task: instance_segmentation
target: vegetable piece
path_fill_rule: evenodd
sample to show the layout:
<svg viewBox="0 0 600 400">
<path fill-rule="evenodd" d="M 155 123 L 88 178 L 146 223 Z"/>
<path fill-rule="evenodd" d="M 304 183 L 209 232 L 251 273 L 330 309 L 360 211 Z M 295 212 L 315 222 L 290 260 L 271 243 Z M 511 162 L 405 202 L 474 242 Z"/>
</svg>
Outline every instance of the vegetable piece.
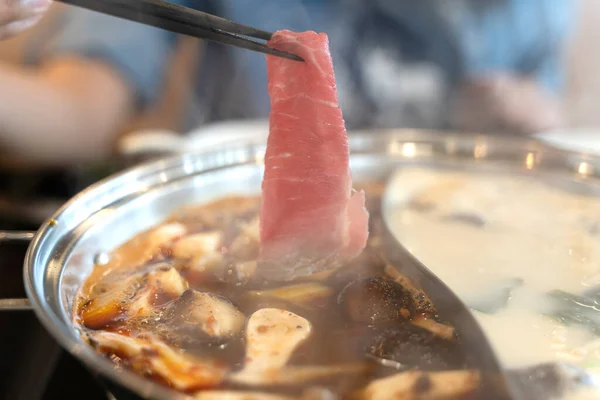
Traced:
<svg viewBox="0 0 600 400">
<path fill-rule="evenodd" d="M 151 287 L 155 293 L 159 293 L 167 296 L 173 299 L 177 298 L 183 294 L 188 288 L 188 283 L 173 266 L 166 265 L 157 268 L 157 269 L 148 273 L 147 278 L 147 287 Z"/>
<path fill-rule="evenodd" d="M 246 330 L 246 355 L 244 367 L 241 371 L 233 375 L 231 379 L 238 382 L 251 382 L 261 380 L 257 377 L 274 373 L 286 364 L 297 347 L 310 336 L 312 327 L 308 320 L 291 312 L 282 309 L 267 308 L 256 311 L 249 319 Z"/>
<path fill-rule="evenodd" d="M 243 384 L 251 386 L 287 386 L 328 381 L 344 375 L 351 376 L 364 376 L 370 372 L 371 367 L 365 363 L 359 363 L 355 364 L 330 365 L 322 366 L 285 366 L 279 369 L 265 370 L 254 369 L 248 370 L 243 373 L 233 374 L 229 379 L 238 384 Z"/>
<path fill-rule="evenodd" d="M 145 244 L 147 249 L 148 249 L 153 253 L 162 246 L 166 245 L 175 240 L 183 236 L 188 232 L 185 226 L 179 223 L 171 223 L 164 225 L 160 226 L 149 233 L 147 240 Z"/>
<path fill-rule="evenodd" d="M 187 330 L 192 332 L 198 329 L 204 334 L 212 338 L 229 338 L 240 332 L 245 322 L 245 317 L 228 299 L 211 293 L 199 292 L 193 289 L 189 289 L 177 300 L 170 306 L 167 312 L 168 323 L 181 330 Z"/>
<path fill-rule="evenodd" d="M 110 356 L 116 356 L 135 371 L 143 375 L 156 375 L 162 378 L 171 386 L 179 390 L 197 390 L 214 387 L 222 381 L 227 371 L 219 363 L 211 360 L 202 360 L 173 349 L 163 342 L 151 335 L 146 334 L 133 338 L 110 332 L 95 332 L 90 335 L 90 342 L 98 351 Z"/>
<path fill-rule="evenodd" d="M 191 259 L 187 265 L 187 272 L 200 277 L 214 279 L 222 279 L 225 273 L 227 265 L 226 261 L 221 253 L 215 252 L 210 252 L 210 253 L 199 255 Z"/>
<path fill-rule="evenodd" d="M 436 321 L 430 318 L 421 315 L 417 315 L 412 321 L 412 325 L 413 324 L 427 330 L 432 333 L 441 338 L 446 340 L 450 340 L 454 339 L 455 331 L 454 327 Z"/>
<path fill-rule="evenodd" d="M 164 265 L 153 270 L 143 276 L 142 285 L 142 289 L 138 291 L 131 301 L 126 305 L 127 311 L 127 315 L 132 318 L 139 317 L 145 317 L 153 315 L 157 312 L 155 307 L 177 298 L 183 294 L 188 287 L 188 283 L 179 273 L 176 269 L 168 265 Z"/>
<path fill-rule="evenodd" d="M 274 298 L 284 300 L 294 304 L 298 304 L 306 306 L 322 305 L 332 296 L 332 289 L 324 285 L 317 283 L 301 283 L 298 284 L 260 291 L 250 291 L 243 297 L 256 298 Z"/>
<path fill-rule="evenodd" d="M 384 269 L 385 274 L 401 285 L 412 294 L 415 303 L 416 313 L 428 315 L 435 314 L 435 308 L 430 298 L 422 289 L 418 287 L 409 279 L 401 273 L 400 273 L 396 267 L 387 263 Z"/>
<path fill-rule="evenodd" d="M 114 282 L 112 286 L 103 293 L 96 297 L 90 300 L 82 307 L 81 318 L 83 325 L 91 329 L 98 329 L 107 327 L 118 320 L 125 312 L 130 304 L 129 302 L 138 292 L 142 286 L 142 275 L 135 275 L 127 278 L 121 281 Z"/>
<path fill-rule="evenodd" d="M 193 399 L 200 400 L 292 400 L 295 398 L 283 395 L 262 393 L 258 392 L 240 391 L 204 391 L 195 395 Z"/>
<path fill-rule="evenodd" d="M 173 246 L 172 251 L 173 256 L 177 258 L 188 259 L 201 257 L 216 251 L 222 239 L 222 234 L 217 231 L 210 231 L 206 232 L 198 233 L 183 237 L 176 242 Z"/>
<path fill-rule="evenodd" d="M 407 371 L 390 376 L 390 377 L 379 379 L 371 383 L 354 398 L 368 400 L 396 400 L 400 399 L 421 400 L 448 400 L 465 398 L 465 396 L 474 394 L 478 389 L 480 381 L 480 377 L 478 371 L 448 371 L 433 373 L 429 373 L 418 371 Z"/>
<path fill-rule="evenodd" d="M 346 286 L 338 296 L 338 302 L 343 308 L 348 317 L 354 321 L 370 324 L 375 324 L 396 321 L 404 321 L 409 320 L 415 315 L 415 306 L 412 294 L 401 285 L 393 280 L 380 277 L 375 277 L 353 282 Z"/>
</svg>

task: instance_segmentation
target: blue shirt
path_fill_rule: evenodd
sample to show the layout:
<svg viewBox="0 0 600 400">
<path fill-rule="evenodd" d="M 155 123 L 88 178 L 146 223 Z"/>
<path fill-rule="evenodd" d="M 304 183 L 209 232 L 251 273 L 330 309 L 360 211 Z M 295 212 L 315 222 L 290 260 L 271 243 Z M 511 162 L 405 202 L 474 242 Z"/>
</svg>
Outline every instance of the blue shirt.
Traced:
<svg viewBox="0 0 600 400">
<path fill-rule="evenodd" d="M 199 9 L 242 23 L 271 31 L 282 29 L 326 32 L 329 36 L 341 105 L 349 128 L 374 127 L 444 127 L 448 95 L 462 80 L 496 71 L 513 72 L 532 76 L 550 91 L 559 91 L 562 83 L 561 58 L 562 46 L 574 16 L 573 2 L 568 0 L 219 0 L 173 0 L 172 2 Z M 168 57 L 178 37 L 170 32 L 72 7 L 56 25 L 56 33 L 44 42 L 44 51 L 34 51 L 46 57 L 67 53 L 100 59 L 113 65 L 133 88 L 142 107 L 155 99 L 163 83 Z M 265 56 L 261 54 L 206 42 L 183 130 L 206 122 L 224 119 L 265 117 L 269 110 Z"/>
</svg>

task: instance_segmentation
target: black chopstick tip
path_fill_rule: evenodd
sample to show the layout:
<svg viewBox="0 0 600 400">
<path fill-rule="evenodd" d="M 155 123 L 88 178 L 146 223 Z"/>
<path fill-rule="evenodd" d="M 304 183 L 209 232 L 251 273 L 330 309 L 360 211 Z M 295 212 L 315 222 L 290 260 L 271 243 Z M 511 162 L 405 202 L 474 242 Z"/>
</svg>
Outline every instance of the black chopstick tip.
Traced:
<svg viewBox="0 0 600 400">
<path fill-rule="evenodd" d="M 288 59 L 295 61 L 304 62 L 305 60 L 299 56 L 292 53 L 285 52 L 270 48 L 267 48 L 270 50 L 265 53 L 275 56 Z"/>
<path fill-rule="evenodd" d="M 299 56 L 289 53 L 285 53 L 288 54 L 289 54 L 289 56 L 288 58 L 295 61 L 304 62 L 305 60 Z"/>
</svg>

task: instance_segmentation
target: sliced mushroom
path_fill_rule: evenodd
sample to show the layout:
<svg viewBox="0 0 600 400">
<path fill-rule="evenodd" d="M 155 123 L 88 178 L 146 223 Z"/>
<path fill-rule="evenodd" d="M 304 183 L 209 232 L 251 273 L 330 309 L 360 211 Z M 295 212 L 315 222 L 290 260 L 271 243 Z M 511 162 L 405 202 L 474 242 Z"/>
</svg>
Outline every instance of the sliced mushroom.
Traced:
<svg viewBox="0 0 600 400">
<path fill-rule="evenodd" d="M 265 370 L 252 369 L 243 371 L 230 376 L 230 380 L 237 384 L 241 384 L 253 386 L 289 386 L 320 382 L 326 382 L 344 376 L 363 376 L 369 372 L 371 368 L 368 364 L 344 364 L 340 365 L 314 366 L 285 366 L 279 369 Z"/>
<path fill-rule="evenodd" d="M 256 311 L 249 319 L 246 328 L 246 352 L 244 368 L 239 372 L 232 375 L 231 379 L 237 382 L 258 383 L 264 381 L 264 375 L 273 374 L 285 365 L 299 345 L 310 336 L 312 327 L 309 321 L 302 317 L 283 309 L 267 308 Z"/>
<path fill-rule="evenodd" d="M 177 298 L 183 294 L 188 287 L 188 283 L 173 266 L 164 265 L 153 270 L 145 275 L 143 278 L 144 285 L 126 306 L 128 316 L 133 318 L 138 317 L 146 317 L 154 314 L 156 311 L 155 307 Z"/>
<path fill-rule="evenodd" d="M 183 236 L 187 233 L 187 229 L 183 224 L 177 223 L 172 223 L 163 225 L 150 232 L 147 239 L 146 245 L 149 250 L 153 252 L 163 246 L 168 244 L 172 241 L 177 239 Z"/>
<path fill-rule="evenodd" d="M 154 291 L 165 295 L 173 299 L 182 295 L 189 287 L 188 283 L 175 268 L 169 265 L 164 265 L 148 273 L 147 278 L 147 286 L 154 288 Z"/>
<path fill-rule="evenodd" d="M 385 274 L 393 279 L 400 284 L 411 293 L 415 302 L 416 312 L 429 315 L 431 314 L 435 314 L 435 309 L 431 300 L 427 294 L 420 288 L 415 285 L 409 279 L 399 272 L 397 268 L 390 264 L 387 264 L 384 269 Z"/>
<path fill-rule="evenodd" d="M 172 250 L 173 257 L 184 259 L 189 259 L 201 257 L 216 251 L 222 239 L 222 234 L 217 231 L 210 231 L 206 232 L 198 233 L 183 237 L 174 244 Z"/>
<path fill-rule="evenodd" d="M 437 336 L 446 340 L 452 340 L 454 337 L 455 331 L 454 327 L 436 321 L 430 318 L 420 315 L 411 320 L 413 324 L 422 328 L 426 329 Z"/>
<path fill-rule="evenodd" d="M 278 369 L 285 365 L 296 348 L 310 336 L 312 327 L 309 321 L 302 317 L 286 310 L 270 308 L 258 310 L 249 319 L 246 331 L 247 346 L 245 368 L 248 369 L 263 370 Z"/>
<path fill-rule="evenodd" d="M 188 283 L 175 268 L 167 264 L 151 265 L 132 275 L 116 274 L 100 282 L 91 291 L 98 294 L 94 296 L 82 307 L 81 318 L 84 325 L 89 328 L 98 329 L 109 326 L 121 318 L 126 313 L 128 317 L 141 317 L 150 315 L 154 313 L 154 307 L 180 296 L 188 288 Z"/>
<path fill-rule="evenodd" d="M 227 299 L 212 293 L 199 292 L 193 289 L 189 289 L 177 300 L 170 306 L 167 312 L 168 325 L 172 326 L 173 330 L 177 330 L 182 333 L 192 334 L 202 333 L 212 339 L 227 339 L 237 334 L 243 328 L 245 321 L 245 316 Z"/>
<path fill-rule="evenodd" d="M 262 299 L 280 299 L 295 304 L 299 304 L 305 306 L 319 306 L 325 304 L 332 295 L 333 294 L 332 289 L 322 284 L 309 282 L 311 283 L 303 283 L 276 288 L 260 291 L 250 291 L 245 294 L 244 297 L 251 301 L 256 301 Z"/>
<path fill-rule="evenodd" d="M 411 293 L 398 283 L 393 280 L 381 277 L 375 277 L 353 282 L 346 286 L 338 296 L 338 302 L 343 308 L 347 316 L 354 321 L 371 324 L 410 320 L 415 315 L 415 309 L 414 300 Z"/>
<path fill-rule="evenodd" d="M 154 297 L 154 293 L 151 287 L 145 287 L 138 291 L 128 304 L 124 306 L 127 310 L 127 316 L 133 318 L 137 318 L 148 317 L 155 314 L 155 310 L 153 306 L 152 301 Z"/>
<path fill-rule="evenodd" d="M 219 363 L 212 360 L 202 360 L 173 349 L 158 339 L 150 335 L 141 335 L 135 338 L 109 332 L 95 332 L 90 335 L 90 342 L 98 351 L 117 359 L 129 366 L 135 371 L 143 375 L 155 375 L 166 381 L 171 386 L 179 390 L 197 390 L 214 387 L 222 381 L 226 373 L 225 368 Z"/>
<path fill-rule="evenodd" d="M 325 270 L 320 272 L 305 276 L 300 279 L 303 281 L 317 281 L 322 282 L 328 280 L 335 272 L 339 270 L 339 268 L 331 268 L 333 269 Z"/>
<path fill-rule="evenodd" d="M 130 304 L 130 300 L 136 295 L 142 286 L 142 275 L 135 275 L 113 283 L 110 288 L 106 288 L 104 293 L 88 301 L 83 305 L 81 313 L 81 320 L 84 326 L 93 329 L 98 329 L 108 327 L 119 319 L 125 312 Z"/>
<path fill-rule="evenodd" d="M 194 399 L 199 400 L 292 400 L 295 398 L 293 397 L 275 394 L 271 394 L 255 392 L 243 391 L 218 391 L 204 391 L 199 393 L 194 396 Z"/>
<path fill-rule="evenodd" d="M 197 277 L 201 277 L 200 281 L 206 280 L 208 278 L 209 280 L 222 279 L 225 273 L 227 265 L 226 261 L 222 254 L 217 252 L 211 252 L 192 258 L 187 264 L 187 272 Z"/>
<path fill-rule="evenodd" d="M 418 371 L 409 371 L 400 373 L 374 381 L 358 394 L 355 398 L 363 400 L 395 400 L 399 399 L 422 400 L 442 400 L 460 399 L 477 392 L 480 381 L 479 372 L 463 370 L 461 371 L 448 371 L 433 373 L 429 373 Z"/>
</svg>

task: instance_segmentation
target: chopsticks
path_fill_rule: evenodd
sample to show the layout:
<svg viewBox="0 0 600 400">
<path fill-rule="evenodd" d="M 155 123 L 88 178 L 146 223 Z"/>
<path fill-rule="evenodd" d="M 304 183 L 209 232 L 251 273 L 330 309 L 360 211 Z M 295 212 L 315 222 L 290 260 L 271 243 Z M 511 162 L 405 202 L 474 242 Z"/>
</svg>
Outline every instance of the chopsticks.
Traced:
<svg viewBox="0 0 600 400">
<path fill-rule="evenodd" d="M 159 0 L 57 0 L 63 3 L 75 6 L 167 30 L 172 32 L 191 36 L 223 44 L 298 61 L 304 61 L 300 56 L 270 48 L 266 44 L 249 39 L 244 36 L 265 40 L 269 40 L 273 34 L 268 32 L 234 22 L 206 13 L 193 9 Z"/>
</svg>

